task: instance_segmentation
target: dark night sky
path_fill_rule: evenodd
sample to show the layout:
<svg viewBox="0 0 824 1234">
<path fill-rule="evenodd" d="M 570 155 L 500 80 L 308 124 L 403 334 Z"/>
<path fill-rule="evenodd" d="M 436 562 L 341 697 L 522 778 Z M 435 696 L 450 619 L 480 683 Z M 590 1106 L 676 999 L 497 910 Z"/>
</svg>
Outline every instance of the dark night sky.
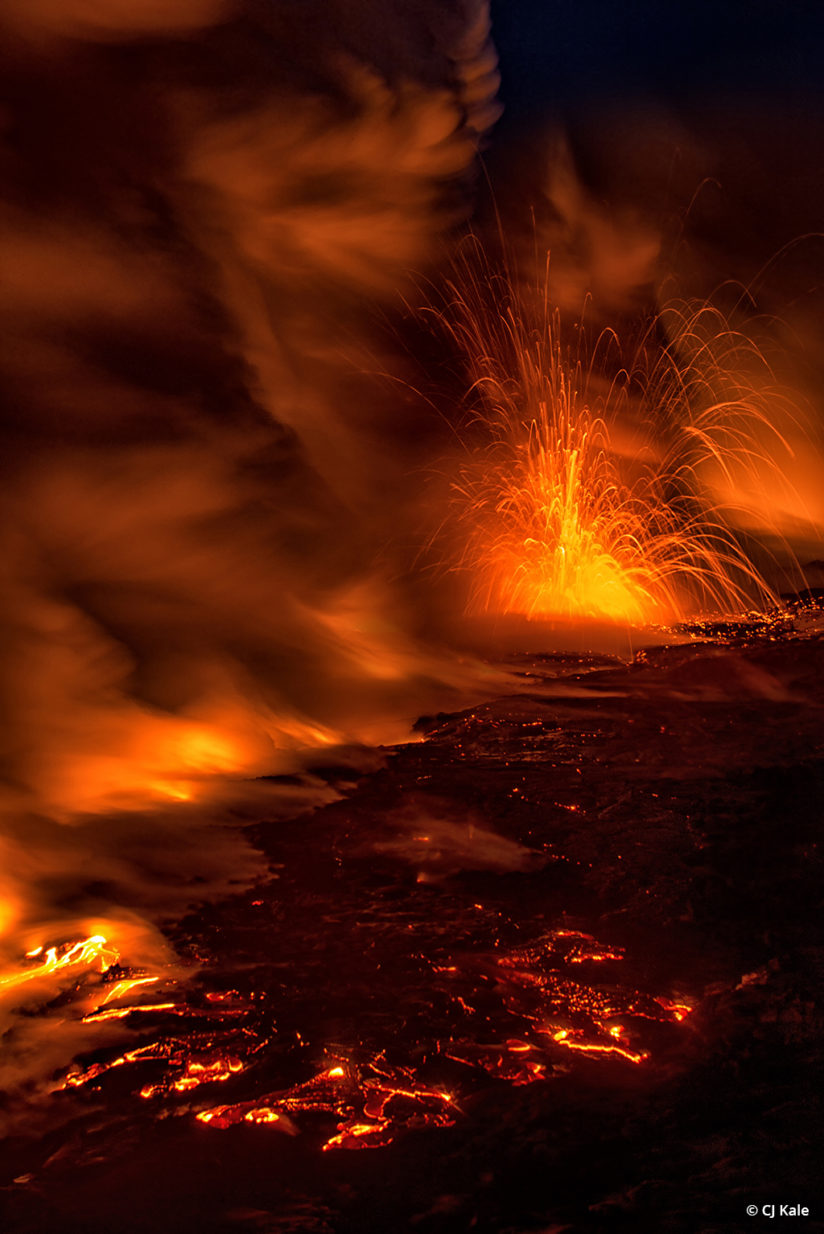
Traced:
<svg viewBox="0 0 824 1234">
<path fill-rule="evenodd" d="M 553 140 L 562 139 L 590 199 L 611 210 L 631 209 L 676 243 L 687 215 L 691 256 L 682 273 L 692 294 L 705 295 L 727 277 L 748 283 L 771 257 L 799 237 L 824 232 L 824 4 L 806 0 L 557 0 L 492 0 L 493 35 L 499 57 L 503 111 L 485 158 L 497 201 L 506 216 L 528 227 L 531 214 L 544 199 Z M 822 282 L 821 246 L 814 241 L 783 262 L 771 309 L 817 291 Z"/>
<path fill-rule="evenodd" d="M 777 0 L 663 0 L 492 0 L 494 34 L 501 61 L 502 85 L 510 123 L 518 123 L 545 109 L 551 111 L 593 103 L 602 105 L 610 99 L 680 101 L 702 94 L 763 96 L 778 93 L 821 103 L 824 98 L 824 6 L 817 2 L 781 2 Z"/>
</svg>

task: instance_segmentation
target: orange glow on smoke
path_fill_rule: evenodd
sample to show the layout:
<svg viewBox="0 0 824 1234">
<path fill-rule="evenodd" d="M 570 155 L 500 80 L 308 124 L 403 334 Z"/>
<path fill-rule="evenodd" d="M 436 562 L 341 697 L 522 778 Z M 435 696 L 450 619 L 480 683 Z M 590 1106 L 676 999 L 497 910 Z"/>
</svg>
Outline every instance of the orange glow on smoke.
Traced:
<svg viewBox="0 0 824 1234">
<path fill-rule="evenodd" d="M 207 798 L 220 780 L 229 777 L 252 777 L 276 770 L 279 752 L 330 746 L 342 740 L 341 732 L 294 714 L 277 716 L 244 708 L 235 701 L 217 702 L 210 707 L 208 718 L 200 719 L 152 714 L 129 705 L 102 720 L 93 716 L 85 729 L 79 722 L 74 733 L 61 736 L 56 747 L 45 745 L 37 778 L 41 795 L 56 814 L 97 813 L 110 809 L 138 810 L 150 804 L 186 804 Z M 0 929 L 4 916 L 0 907 Z"/>
<path fill-rule="evenodd" d="M 253 744 L 227 726 L 210 725 L 169 717 L 152 716 L 135 710 L 128 710 L 113 720 L 109 730 L 100 736 L 97 753 L 67 748 L 62 758 L 56 754 L 54 771 L 45 787 L 46 794 L 57 804 L 72 811 L 98 811 L 109 808 L 139 808 L 151 801 L 188 802 L 199 796 L 208 777 L 240 773 L 254 765 L 257 752 Z"/>
<path fill-rule="evenodd" d="M 562 345 L 560 316 L 550 308 L 546 283 L 533 297 L 482 264 L 478 273 L 465 261 L 440 318 L 466 359 L 475 406 L 475 449 L 460 464 L 453 484 L 452 525 L 458 546 L 456 568 L 469 578 L 469 612 L 511 613 L 533 618 L 597 618 L 632 624 L 670 621 L 701 610 L 735 611 L 776 598 L 735 537 L 736 525 L 764 525 L 778 493 L 791 488 L 776 460 L 790 461 L 792 450 L 776 425 L 792 418 L 788 397 L 776 389 L 766 359 L 709 305 L 667 309 L 650 328 L 634 360 L 627 366 L 613 331 L 603 331 L 589 355 L 581 326 L 574 350 Z M 620 458 L 614 444 L 622 415 L 646 426 L 647 442 L 638 433 Z M 733 494 L 723 488 L 733 475 L 749 477 Z"/>
</svg>

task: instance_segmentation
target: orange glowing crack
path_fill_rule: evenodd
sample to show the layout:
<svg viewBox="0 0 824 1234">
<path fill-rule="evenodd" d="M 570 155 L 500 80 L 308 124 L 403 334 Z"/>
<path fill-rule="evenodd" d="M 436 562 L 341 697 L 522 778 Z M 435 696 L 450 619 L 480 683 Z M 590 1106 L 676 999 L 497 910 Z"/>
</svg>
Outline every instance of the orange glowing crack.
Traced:
<svg viewBox="0 0 824 1234">
<path fill-rule="evenodd" d="M 147 1099 L 159 1095 L 164 1095 L 172 1089 L 178 1092 L 187 1092 L 207 1083 L 224 1082 L 245 1069 L 247 1064 L 233 1056 L 226 1058 L 219 1058 L 209 1062 L 202 1062 L 196 1059 L 191 1059 L 187 1062 L 185 1072 L 170 1084 L 168 1080 L 144 1086 L 140 1091 L 140 1096 Z"/>
<path fill-rule="evenodd" d="M 234 1058 L 226 1060 L 219 1059 L 207 1064 L 191 1061 L 187 1064 L 186 1074 L 174 1082 L 173 1086 L 176 1091 L 188 1091 L 205 1083 L 214 1082 L 223 1082 L 244 1069 L 244 1065 L 240 1060 Z"/>
<path fill-rule="evenodd" d="M 598 952 L 582 950 L 567 957 L 567 963 L 572 964 L 579 964 L 587 962 L 618 961 L 624 959 L 623 954 L 606 950 Z"/>
<path fill-rule="evenodd" d="M 394 1087 L 386 1087 L 366 1081 L 366 1090 L 373 1089 L 381 1095 L 385 1094 L 384 1106 L 395 1097 L 404 1097 L 414 1100 L 426 1099 L 426 1098 L 439 1100 L 450 1105 L 454 1103 L 452 1095 L 440 1091 L 413 1087 L 409 1089 Z"/>
<path fill-rule="evenodd" d="M 273 1126 L 293 1136 L 300 1131 L 289 1115 L 332 1115 L 338 1118 L 336 1131 L 321 1147 L 325 1151 L 381 1147 L 392 1142 L 397 1132 L 412 1127 L 451 1126 L 460 1111 L 452 1094 L 420 1085 L 412 1068 L 388 1065 L 383 1051 L 364 1063 L 343 1058 L 335 1051 L 324 1069 L 302 1083 L 254 1102 L 215 1106 L 195 1114 L 201 1124 L 225 1130 L 239 1123 Z M 628 991 L 621 995 L 578 984 L 543 966 L 622 959 L 624 954 L 598 943 L 592 936 L 571 930 L 558 930 L 525 948 L 495 958 L 504 988 L 504 1005 L 510 1013 L 530 1023 L 556 1045 L 594 1057 L 615 1056 L 637 1065 L 648 1059 L 648 1052 L 633 1049 L 619 1016 L 680 1021 L 693 1010 L 689 1004 Z M 223 1083 L 248 1065 L 240 1057 L 216 1057 L 212 1040 L 208 1052 L 185 1059 L 186 1045 L 165 1039 L 66 1076 L 62 1088 L 77 1088 L 126 1063 L 156 1060 L 165 1064 L 177 1078 L 168 1076 L 139 1090 L 143 1098 L 188 1092 L 204 1084 Z M 546 1079 L 548 1068 L 545 1051 L 520 1037 L 512 1037 L 496 1047 L 458 1043 L 452 1051 L 438 1049 L 445 1056 L 479 1068 L 517 1087 Z M 128 1017 L 132 1012 L 167 1011 L 186 1014 L 187 1007 L 172 1003 L 115 1005 L 138 987 L 158 982 L 158 977 L 140 977 L 113 982 L 100 1005 L 84 1022 Z M 31 973 L 35 975 L 97 957 L 106 940 L 95 936 L 70 948 L 59 960 L 54 948 Z M 571 1016 L 574 1027 L 546 1026 L 545 1014 Z M 209 1003 L 240 997 L 236 991 L 207 994 Z M 431 966 L 438 972 L 458 973 L 456 965 Z M 543 1015 L 530 1004 L 535 998 L 544 1004 Z M 554 946 L 559 940 L 571 940 L 572 948 Z M 459 995 L 455 998 L 468 1012 L 471 1008 Z M 595 1029 L 596 1041 L 585 1039 Z"/>
<path fill-rule="evenodd" d="M 587 1043 L 577 1041 L 569 1037 L 569 1030 L 562 1029 L 550 1034 L 553 1040 L 557 1043 L 573 1050 L 598 1055 L 612 1054 L 620 1056 L 635 1064 L 639 1064 L 650 1057 L 647 1053 L 635 1053 L 620 1046 L 614 1045 Z"/>
<path fill-rule="evenodd" d="M 506 1080 L 516 1087 L 522 1086 L 545 1079 L 546 1063 L 526 1059 L 514 1061 L 509 1057 L 512 1053 L 521 1054 L 536 1048 L 526 1043 L 515 1042 L 514 1045 L 508 1042 L 504 1053 L 499 1047 L 469 1046 L 464 1049 L 446 1049 L 442 1051 L 444 1057 L 452 1059 L 465 1065 L 475 1067 Z"/>
<path fill-rule="evenodd" d="M 545 1064 L 532 1061 L 527 1061 L 525 1065 L 527 1073 L 534 1079 L 539 1079 L 543 1077 L 543 1072 L 547 1069 Z M 515 1079 L 515 1084 L 522 1083 L 529 1081 L 519 1080 Z"/>
<path fill-rule="evenodd" d="M 115 1068 L 146 1058 L 157 1057 L 155 1044 L 133 1050 L 109 1062 L 93 1064 L 82 1072 L 70 1072 L 55 1091 L 60 1091 L 69 1088 L 79 1088 L 102 1075 Z"/>
<path fill-rule="evenodd" d="M 228 1112 L 232 1110 L 233 1107 L 226 1105 L 214 1107 L 206 1111 L 202 1111 L 196 1114 L 196 1119 L 201 1122 L 207 1125 L 214 1121 L 219 1119 Z"/>
</svg>

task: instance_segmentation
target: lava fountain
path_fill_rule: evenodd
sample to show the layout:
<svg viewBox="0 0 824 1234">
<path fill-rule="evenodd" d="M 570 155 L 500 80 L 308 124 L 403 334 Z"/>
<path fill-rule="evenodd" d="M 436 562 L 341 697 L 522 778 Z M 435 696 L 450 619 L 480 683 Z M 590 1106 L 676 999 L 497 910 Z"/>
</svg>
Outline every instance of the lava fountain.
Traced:
<svg viewBox="0 0 824 1234">
<path fill-rule="evenodd" d="M 741 531 L 752 505 L 768 510 L 770 492 L 790 488 L 781 464 L 793 454 L 778 425 L 795 419 L 790 397 L 779 388 L 764 353 L 710 304 L 670 304 L 650 321 L 628 360 L 615 329 L 604 329 L 590 346 L 583 320 L 575 325 L 573 342 L 566 342 L 562 319 L 550 298 L 549 261 L 541 285 L 522 288 L 504 267 L 495 269 L 474 242 L 459 260 L 437 319 L 464 359 L 469 377 L 473 424 L 452 486 L 451 525 L 458 543 L 456 570 L 469 577 L 469 613 L 511 613 L 532 618 L 596 618 L 634 625 L 668 622 L 702 611 L 737 611 L 776 600 L 768 575 L 778 560 L 756 565 Z M 636 425 L 626 442 L 626 423 Z"/>
</svg>

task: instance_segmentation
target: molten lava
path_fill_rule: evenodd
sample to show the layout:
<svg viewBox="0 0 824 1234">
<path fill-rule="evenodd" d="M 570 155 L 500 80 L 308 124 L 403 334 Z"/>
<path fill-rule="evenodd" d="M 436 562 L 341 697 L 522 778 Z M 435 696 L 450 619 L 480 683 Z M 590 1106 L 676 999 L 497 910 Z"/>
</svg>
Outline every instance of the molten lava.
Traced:
<svg viewBox="0 0 824 1234">
<path fill-rule="evenodd" d="M 267 1095 L 262 1102 L 248 1102 L 211 1108 L 197 1114 L 198 1120 L 209 1126 L 225 1129 L 242 1121 L 277 1125 L 295 1135 L 296 1129 L 288 1115 L 311 1113 L 332 1115 L 339 1119 L 336 1132 L 322 1143 L 322 1151 L 383 1146 L 391 1142 L 399 1128 L 411 1126 L 445 1126 L 453 1124 L 454 1099 L 450 1094 L 418 1083 L 409 1068 L 389 1068 L 381 1055 L 359 1066 L 347 1061 L 326 1068 L 310 1079 L 287 1090 Z"/>
<path fill-rule="evenodd" d="M 53 946 L 46 949 L 38 947 L 29 952 L 27 957 L 32 959 L 44 954 L 44 958 L 34 966 L 14 969 L 0 975 L 0 995 L 30 983 L 50 977 L 54 974 L 76 973 L 90 968 L 98 962 L 103 973 L 117 961 L 118 954 L 102 935 L 94 935 L 63 947 Z"/>
<path fill-rule="evenodd" d="M 768 583 L 742 547 L 735 529 L 740 523 L 765 525 L 774 492 L 789 488 L 776 457 L 790 458 L 791 450 L 776 424 L 792 420 L 792 411 L 757 346 L 740 336 L 710 304 L 668 308 L 650 325 L 633 360 L 625 362 L 614 331 L 604 331 L 589 354 L 580 322 L 574 348 L 563 345 L 561 316 L 550 307 L 548 286 L 524 290 L 480 260 L 479 269 L 464 259 L 439 320 L 466 360 L 475 406 L 474 445 L 453 482 L 452 525 L 458 545 L 457 569 L 469 577 L 471 612 L 510 613 L 533 618 L 597 618 L 638 625 L 679 619 L 690 611 L 736 611 L 774 598 Z M 625 421 L 646 425 L 647 440 L 635 429 L 620 458 L 615 443 Z"/>
<path fill-rule="evenodd" d="M 428 963 L 432 1003 L 448 1007 L 447 1018 L 426 1042 L 415 1041 L 416 1062 L 389 1060 L 386 1053 L 353 1041 L 344 1054 L 335 1046 L 326 1053 L 326 1064 L 303 1080 L 262 1094 L 253 1069 L 260 1062 L 268 1070 L 284 1048 L 273 1025 L 264 1026 L 257 994 L 242 996 L 235 990 L 213 990 L 204 995 L 177 985 L 161 1002 L 156 991 L 161 978 L 122 970 L 100 936 L 74 945 L 60 957 L 55 948 L 33 974 L 86 966 L 104 954 L 105 973 L 91 990 L 92 1010 L 78 1017 L 87 1026 L 144 1013 L 129 1030 L 150 1029 L 132 1049 L 110 1048 L 72 1066 L 54 1091 L 98 1093 L 112 1073 L 133 1075 L 131 1090 L 166 1114 L 191 1114 L 190 1093 L 219 1084 L 235 1094 L 235 1099 L 196 1110 L 195 1118 L 205 1126 L 222 1131 L 242 1123 L 267 1126 L 292 1136 L 310 1133 L 321 1150 L 382 1148 L 408 1129 L 450 1127 L 463 1113 L 459 1101 L 492 1080 L 516 1087 L 548 1082 L 559 1069 L 562 1050 L 586 1059 L 638 1065 L 651 1059 L 651 1043 L 645 1039 L 650 1020 L 662 1026 L 679 1024 L 692 1011 L 689 1004 L 602 981 L 601 966 L 620 964 L 625 952 L 578 930 L 557 927 L 517 947 L 449 956 Z M 300 1068 L 310 1064 L 301 1033 L 295 1033 Z"/>
</svg>

